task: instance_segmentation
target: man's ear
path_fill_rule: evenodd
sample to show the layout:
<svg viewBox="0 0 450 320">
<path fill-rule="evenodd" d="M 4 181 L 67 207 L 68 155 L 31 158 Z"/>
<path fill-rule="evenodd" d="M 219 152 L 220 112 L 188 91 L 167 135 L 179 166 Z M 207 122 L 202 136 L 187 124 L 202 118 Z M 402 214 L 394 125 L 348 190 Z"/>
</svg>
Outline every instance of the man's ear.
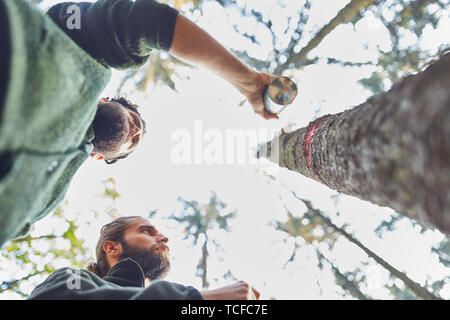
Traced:
<svg viewBox="0 0 450 320">
<path fill-rule="evenodd" d="M 101 155 L 97 153 L 92 153 L 91 152 L 90 157 L 97 160 L 104 160 L 104 156 Z"/>
<path fill-rule="evenodd" d="M 120 242 L 119 242 L 108 240 L 109 241 L 105 241 L 103 245 L 103 250 L 105 251 L 106 255 L 111 257 L 112 258 L 117 258 L 121 255 L 122 251 L 122 248 Z"/>
</svg>

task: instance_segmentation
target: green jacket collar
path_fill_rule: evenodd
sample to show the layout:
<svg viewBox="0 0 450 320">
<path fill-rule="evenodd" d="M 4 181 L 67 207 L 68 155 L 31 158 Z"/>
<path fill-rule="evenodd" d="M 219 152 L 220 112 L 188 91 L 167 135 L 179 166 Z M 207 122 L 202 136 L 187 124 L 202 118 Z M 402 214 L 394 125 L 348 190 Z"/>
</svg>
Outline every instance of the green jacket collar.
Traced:
<svg viewBox="0 0 450 320">
<path fill-rule="evenodd" d="M 139 264 L 130 258 L 126 258 L 115 265 L 111 268 L 103 278 L 105 280 L 121 286 L 138 287 L 145 287 L 145 280 L 143 271 Z"/>
</svg>

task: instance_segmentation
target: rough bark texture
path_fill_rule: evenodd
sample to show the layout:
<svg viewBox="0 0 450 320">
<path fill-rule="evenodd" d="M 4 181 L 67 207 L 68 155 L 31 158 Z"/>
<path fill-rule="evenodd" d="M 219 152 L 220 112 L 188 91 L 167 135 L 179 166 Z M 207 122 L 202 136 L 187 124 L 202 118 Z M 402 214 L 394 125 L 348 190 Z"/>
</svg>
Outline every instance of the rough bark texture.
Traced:
<svg viewBox="0 0 450 320">
<path fill-rule="evenodd" d="M 259 155 L 266 157 L 280 165 L 323 183 L 333 189 L 383 206 L 387 206 L 406 216 L 431 225 L 450 235 L 450 52 L 447 52 L 425 70 L 417 74 L 409 76 L 392 87 L 389 91 L 371 98 L 366 102 L 350 110 L 337 114 L 324 116 L 310 123 L 308 127 L 299 129 L 290 133 L 285 133 L 260 147 Z M 267 154 L 268 150 L 277 151 Z"/>
</svg>

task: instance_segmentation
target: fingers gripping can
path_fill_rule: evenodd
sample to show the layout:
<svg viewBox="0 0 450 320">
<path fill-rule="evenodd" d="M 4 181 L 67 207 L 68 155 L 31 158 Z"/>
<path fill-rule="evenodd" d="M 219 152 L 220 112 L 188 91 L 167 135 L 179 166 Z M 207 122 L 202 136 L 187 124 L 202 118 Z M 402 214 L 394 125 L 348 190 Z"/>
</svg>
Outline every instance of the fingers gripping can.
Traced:
<svg viewBox="0 0 450 320">
<path fill-rule="evenodd" d="M 295 83 L 289 78 L 285 76 L 280 76 L 271 81 L 271 83 L 266 87 L 263 98 L 265 107 L 267 111 L 277 114 L 284 110 L 288 105 L 292 103 L 295 98 L 297 94 L 297 87 Z"/>
</svg>

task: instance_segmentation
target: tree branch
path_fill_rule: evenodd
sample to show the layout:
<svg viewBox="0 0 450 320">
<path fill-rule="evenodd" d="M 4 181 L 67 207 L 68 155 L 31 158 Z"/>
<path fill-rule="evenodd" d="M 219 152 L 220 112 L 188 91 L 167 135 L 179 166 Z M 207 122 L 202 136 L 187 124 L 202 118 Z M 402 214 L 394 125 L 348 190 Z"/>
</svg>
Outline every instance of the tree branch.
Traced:
<svg viewBox="0 0 450 320">
<path fill-rule="evenodd" d="M 288 68 L 292 63 L 296 66 L 303 66 L 303 62 L 307 61 L 306 57 L 308 53 L 319 45 L 324 38 L 336 28 L 340 24 L 349 22 L 355 15 L 363 9 L 371 5 L 374 0 L 353 0 L 341 10 L 339 12 L 334 18 L 317 33 L 313 39 L 311 39 L 307 45 L 301 49 L 299 53 L 295 55 L 291 55 L 284 64 L 280 65 L 274 70 L 274 74 L 280 74 L 284 69 Z"/>
</svg>

